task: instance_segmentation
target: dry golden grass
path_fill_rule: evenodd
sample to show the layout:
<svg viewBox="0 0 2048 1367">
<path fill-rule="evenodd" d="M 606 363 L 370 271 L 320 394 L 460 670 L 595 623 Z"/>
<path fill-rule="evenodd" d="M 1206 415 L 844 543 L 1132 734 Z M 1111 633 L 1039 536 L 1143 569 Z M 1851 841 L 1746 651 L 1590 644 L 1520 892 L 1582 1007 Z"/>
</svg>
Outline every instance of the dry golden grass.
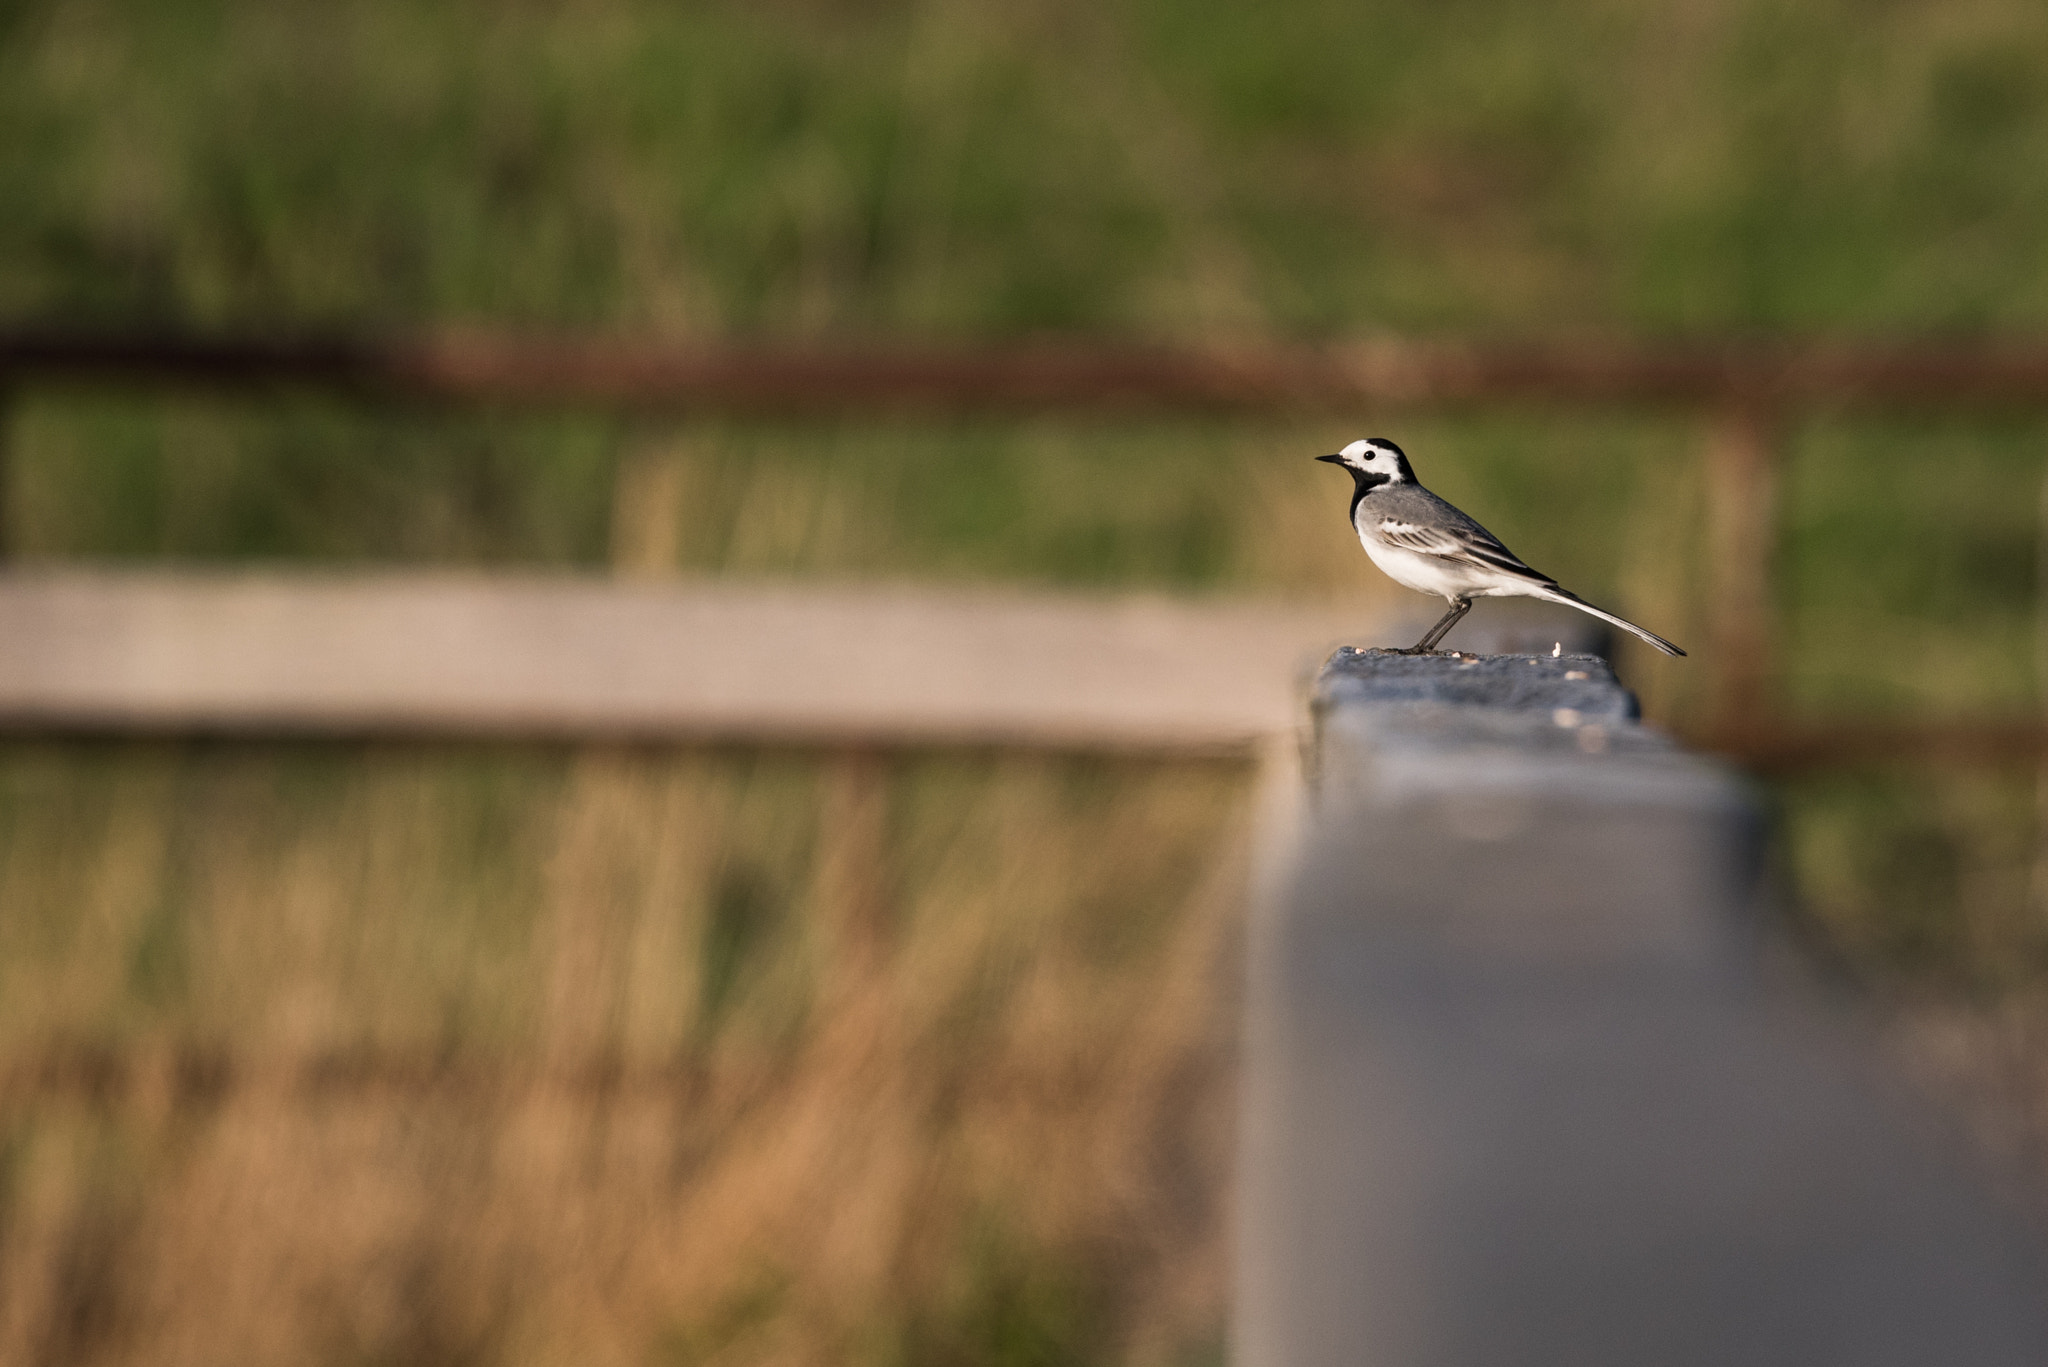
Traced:
<svg viewBox="0 0 2048 1367">
<path fill-rule="evenodd" d="M 1 860 L 0 989 L 8 1070 L 0 1087 L 0 1361 L 30 1363 L 1176 1362 L 1211 1357 L 1220 1336 L 1234 913 L 1243 875 L 1244 770 L 1228 765 L 1101 766 L 1084 761 L 378 753 L 350 756 L 198 750 L 100 756 L 46 749 L 9 755 Z"/>
</svg>

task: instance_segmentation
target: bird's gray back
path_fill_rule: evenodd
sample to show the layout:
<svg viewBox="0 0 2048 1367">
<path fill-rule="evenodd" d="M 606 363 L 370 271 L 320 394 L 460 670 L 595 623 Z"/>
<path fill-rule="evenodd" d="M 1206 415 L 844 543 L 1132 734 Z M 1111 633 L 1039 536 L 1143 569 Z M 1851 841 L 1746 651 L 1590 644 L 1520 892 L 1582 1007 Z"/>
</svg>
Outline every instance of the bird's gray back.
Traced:
<svg viewBox="0 0 2048 1367">
<path fill-rule="evenodd" d="M 1354 517 L 1362 524 L 1367 520 L 1393 520 L 1459 532 L 1473 533 L 1497 543 L 1498 539 L 1464 512 L 1418 484 L 1391 484 L 1372 490 L 1360 501 Z"/>
<path fill-rule="evenodd" d="M 1410 483 L 1380 486 L 1360 498 L 1354 509 L 1354 525 L 1362 536 L 1378 536 L 1380 522 L 1391 521 L 1441 533 L 1446 541 L 1457 546 L 1462 554 L 1475 556 L 1501 568 L 1553 586 L 1556 581 L 1527 565 L 1482 525 L 1461 510 L 1419 485 Z"/>
</svg>

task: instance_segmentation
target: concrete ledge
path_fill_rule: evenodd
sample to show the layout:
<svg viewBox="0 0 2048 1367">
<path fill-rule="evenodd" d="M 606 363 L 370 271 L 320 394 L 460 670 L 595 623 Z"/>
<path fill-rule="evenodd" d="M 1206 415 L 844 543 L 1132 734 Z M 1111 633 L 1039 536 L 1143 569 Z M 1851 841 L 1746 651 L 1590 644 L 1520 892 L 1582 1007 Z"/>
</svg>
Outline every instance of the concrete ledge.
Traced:
<svg viewBox="0 0 2048 1367">
<path fill-rule="evenodd" d="M 1446 707 L 1487 709 L 1528 715 L 1558 708 L 1572 708 L 1589 719 L 1620 723 L 1637 721 L 1640 714 L 1634 695 L 1620 685 L 1606 659 L 1588 654 L 1546 656 L 1529 654 L 1412 656 L 1393 651 L 1344 647 L 1331 656 L 1316 679 L 1315 706 L 1324 711 L 1346 704 L 1372 706 L 1428 702 Z"/>
<path fill-rule="evenodd" d="M 1995 1201 L 1941 1125 L 1888 1082 L 1858 1031 L 1802 979 L 1766 975 L 1758 809 L 1738 779 L 1641 726 L 1632 699 L 1599 660 L 1543 657 L 1415 658 L 1345 650 L 1327 664 L 1315 689 L 1314 797 L 1250 930 L 1235 1361 L 1253 1367 L 1394 1363 L 1402 1366 L 1811 1367 L 1815 1364 L 2011 1364 L 2048 1362 L 2048 1248 L 2022 1217 Z"/>
</svg>

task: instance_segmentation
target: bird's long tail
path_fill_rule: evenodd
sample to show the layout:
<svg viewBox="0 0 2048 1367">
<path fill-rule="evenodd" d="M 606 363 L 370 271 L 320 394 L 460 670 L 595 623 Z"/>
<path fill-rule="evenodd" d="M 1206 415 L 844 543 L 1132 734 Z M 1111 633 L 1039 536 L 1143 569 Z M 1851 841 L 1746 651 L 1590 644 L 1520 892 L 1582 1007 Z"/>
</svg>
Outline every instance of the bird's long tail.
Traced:
<svg viewBox="0 0 2048 1367">
<path fill-rule="evenodd" d="M 1562 589 L 1553 589 L 1539 596 L 1574 608 L 1628 631 L 1667 655 L 1684 657 L 1687 653 L 1682 648 L 1633 623 L 1593 605 Z"/>
</svg>

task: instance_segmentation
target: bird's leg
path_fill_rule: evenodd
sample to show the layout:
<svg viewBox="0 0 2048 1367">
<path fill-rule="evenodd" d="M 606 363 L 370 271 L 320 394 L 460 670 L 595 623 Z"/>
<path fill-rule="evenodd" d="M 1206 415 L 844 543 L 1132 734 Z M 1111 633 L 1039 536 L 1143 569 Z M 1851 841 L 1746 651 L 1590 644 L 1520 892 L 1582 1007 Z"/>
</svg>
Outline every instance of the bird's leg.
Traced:
<svg viewBox="0 0 2048 1367">
<path fill-rule="evenodd" d="M 1398 653 L 1409 654 L 1434 654 L 1437 645 L 1448 632 L 1471 608 L 1470 598 L 1452 599 L 1452 605 L 1445 615 L 1434 625 L 1416 645 Z"/>
</svg>

